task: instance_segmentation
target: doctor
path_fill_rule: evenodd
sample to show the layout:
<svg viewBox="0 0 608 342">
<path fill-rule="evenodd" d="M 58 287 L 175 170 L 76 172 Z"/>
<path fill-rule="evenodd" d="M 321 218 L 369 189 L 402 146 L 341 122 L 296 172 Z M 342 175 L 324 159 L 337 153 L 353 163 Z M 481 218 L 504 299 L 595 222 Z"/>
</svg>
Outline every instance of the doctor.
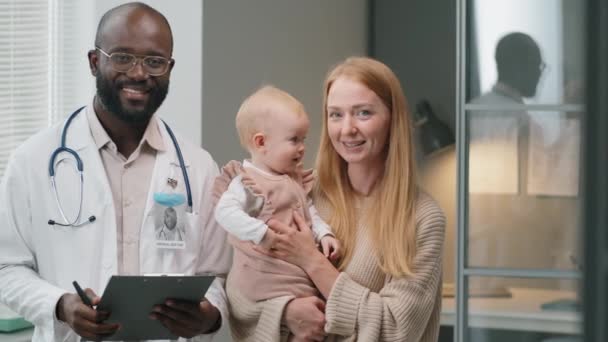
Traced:
<svg viewBox="0 0 608 342">
<path fill-rule="evenodd" d="M 40 132 L 17 149 L 12 157 L 0 187 L 0 300 L 35 325 L 34 341 L 78 341 L 78 335 L 90 339 L 98 339 L 115 331 L 119 327 L 101 322 L 108 316 L 86 306 L 74 292 L 71 284 L 75 279 L 84 287 L 95 305 L 112 275 L 136 275 L 150 273 L 227 274 L 232 253 L 225 243 L 226 236 L 213 219 L 210 196 L 213 181 L 218 172 L 216 164 L 206 151 L 178 137 L 173 138 L 170 130 L 155 114 L 167 94 L 171 70 L 175 64 L 172 58 L 173 41 L 170 26 L 163 15 L 145 4 L 129 3 L 110 10 L 100 20 L 95 41 L 95 49 L 88 52 L 90 70 L 96 79 L 97 93 L 90 105 L 72 115 L 73 119 Z M 227 318 L 223 280 L 217 278 L 201 303 L 172 302 L 156 307 L 150 317 L 157 320 L 181 337 L 209 340 Z M 168 202 L 176 209 L 185 229 L 183 245 L 159 245 L 155 235 L 155 224 Z M 82 163 L 82 179 L 78 171 L 78 158 Z M 60 145 L 70 150 L 62 149 L 51 157 Z"/>
</svg>

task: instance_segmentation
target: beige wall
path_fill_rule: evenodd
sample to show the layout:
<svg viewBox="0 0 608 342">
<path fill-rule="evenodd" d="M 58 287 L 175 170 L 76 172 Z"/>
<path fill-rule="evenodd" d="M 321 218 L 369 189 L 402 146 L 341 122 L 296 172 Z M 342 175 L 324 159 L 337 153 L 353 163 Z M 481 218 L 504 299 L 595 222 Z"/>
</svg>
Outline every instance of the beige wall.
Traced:
<svg viewBox="0 0 608 342">
<path fill-rule="evenodd" d="M 446 232 L 444 246 L 443 273 L 443 281 L 446 283 L 455 283 L 456 252 L 457 236 L 456 228 L 457 224 L 456 191 L 457 187 L 456 178 L 457 164 L 455 150 L 455 146 L 453 145 L 434 154 L 430 157 L 419 162 L 419 179 L 422 188 L 434 198 L 442 209 L 446 217 Z"/>
</svg>

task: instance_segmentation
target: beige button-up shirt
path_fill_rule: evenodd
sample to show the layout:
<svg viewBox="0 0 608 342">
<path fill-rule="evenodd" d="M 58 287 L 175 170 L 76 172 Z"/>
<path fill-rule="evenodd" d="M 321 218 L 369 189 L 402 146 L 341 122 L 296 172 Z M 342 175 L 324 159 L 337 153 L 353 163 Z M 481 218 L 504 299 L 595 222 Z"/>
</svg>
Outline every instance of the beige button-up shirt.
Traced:
<svg viewBox="0 0 608 342">
<path fill-rule="evenodd" d="M 144 133 L 142 140 L 134 152 L 127 158 L 118 151 L 116 145 L 106 132 L 94 111 L 93 106 L 89 106 L 86 113 L 93 138 L 100 154 L 111 189 L 112 193 L 116 216 L 117 238 L 117 254 L 118 275 L 139 275 L 139 251 L 140 231 L 152 175 L 157 151 L 165 151 L 166 147 L 164 142 L 156 119 L 152 118 Z"/>
</svg>

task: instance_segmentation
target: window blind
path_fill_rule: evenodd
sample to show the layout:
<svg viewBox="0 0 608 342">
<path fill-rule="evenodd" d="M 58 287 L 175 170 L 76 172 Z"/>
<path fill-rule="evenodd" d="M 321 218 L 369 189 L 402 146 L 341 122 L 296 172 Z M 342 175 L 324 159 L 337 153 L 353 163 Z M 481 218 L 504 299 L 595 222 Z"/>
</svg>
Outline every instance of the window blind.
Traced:
<svg viewBox="0 0 608 342">
<path fill-rule="evenodd" d="M 96 29 L 96 23 L 93 18 L 95 2 L 78 0 L 51 0 L 49 25 L 52 29 L 49 39 L 50 44 L 49 69 L 50 88 L 49 97 L 49 122 L 53 123 L 62 120 L 76 109 L 86 104 L 92 94 L 90 86 L 94 83 L 89 71 L 86 54 L 89 49 L 93 48 L 94 29 Z"/>
<path fill-rule="evenodd" d="M 64 118 L 83 103 L 83 93 L 90 94 L 86 62 L 86 51 L 92 40 L 94 25 L 91 20 L 94 12 L 93 2 L 73 0 L 0 0 L 0 178 L 4 173 L 7 162 L 13 150 L 34 133 Z"/>
<path fill-rule="evenodd" d="M 0 137 L 0 174 L 3 174 L 10 155 L 15 148 L 35 132 L 48 124 L 48 64 L 49 44 L 48 33 L 49 7 L 46 0 L 0 0 L 0 81 Z"/>
</svg>

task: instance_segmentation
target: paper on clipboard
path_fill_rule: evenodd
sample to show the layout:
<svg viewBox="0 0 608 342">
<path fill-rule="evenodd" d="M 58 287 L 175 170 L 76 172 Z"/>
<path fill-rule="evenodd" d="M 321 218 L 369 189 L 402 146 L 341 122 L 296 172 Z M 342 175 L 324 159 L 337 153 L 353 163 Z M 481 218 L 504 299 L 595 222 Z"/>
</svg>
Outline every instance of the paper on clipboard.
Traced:
<svg viewBox="0 0 608 342">
<path fill-rule="evenodd" d="M 193 301 L 200 301 L 215 278 L 214 276 L 166 276 L 112 276 L 96 309 L 110 312 L 110 318 L 105 322 L 112 323 L 121 323 L 121 328 L 114 335 L 104 338 L 104 340 L 135 340 L 158 339 L 177 339 L 174 335 L 158 321 L 148 318 L 154 305 L 161 304 L 169 298 Z"/>
</svg>

